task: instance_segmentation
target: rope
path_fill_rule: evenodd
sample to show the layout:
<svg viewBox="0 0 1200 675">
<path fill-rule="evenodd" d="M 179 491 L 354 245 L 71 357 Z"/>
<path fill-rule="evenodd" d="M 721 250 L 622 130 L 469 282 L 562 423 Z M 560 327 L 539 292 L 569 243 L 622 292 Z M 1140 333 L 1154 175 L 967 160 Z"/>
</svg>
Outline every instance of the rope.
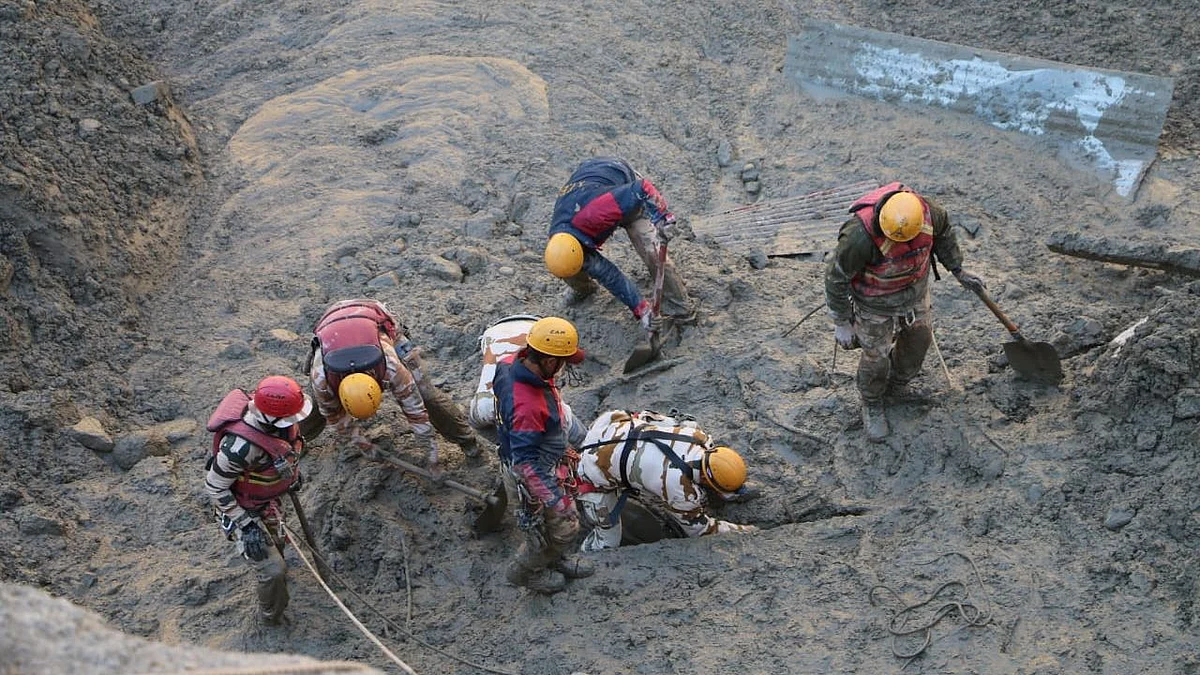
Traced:
<svg viewBox="0 0 1200 675">
<path fill-rule="evenodd" d="M 349 673 L 378 672 L 365 664 L 342 661 L 332 662 L 322 662 L 287 664 L 268 666 L 236 667 L 196 670 L 176 671 L 175 675 L 304 675 L 310 673 L 331 673 L 340 672 Z"/>
<path fill-rule="evenodd" d="M 490 667 L 480 664 L 446 651 L 421 639 L 385 614 L 360 594 L 322 558 L 318 552 L 309 547 L 310 553 L 328 569 L 332 578 L 345 587 L 350 594 L 375 613 L 389 625 L 403 633 L 418 644 L 449 659 L 485 672 L 493 673 L 497 675 L 518 675 L 511 672 Z"/>
<path fill-rule="evenodd" d="M 899 611 L 894 612 L 888 623 L 887 629 L 892 636 L 892 652 L 895 657 L 907 660 L 901 670 L 905 668 L 932 644 L 932 630 L 943 618 L 956 612 L 966 623 L 956 631 L 969 627 L 981 627 L 991 623 L 991 604 L 986 587 L 972 557 L 956 551 L 943 554 L 917 565 L 928 565 L 949 556 L 960 556 L 969 563 L 982 592 L 985 609 L 981 609 L 969 600 L 969 590 L 966 584 L 956 580 L 943 583 L 925 600 L 902 607 Z M 885 585 L 876 585 L 869 590 L 868 599 L 872 606 L 878 606 L 876 591 L 887 591 L 898 606 L 903 604 L 901 597 L 895 590 Z M 939 599 L 942 603 L 935 608 L 931 619 L 913 625 L 913 615 L 916 611 L 932 606 Z M 920 645 L 914 650 L 902 652 L 897 645 L 902 639 L 920 634 Z M 943 592 L 961 592 L 963 597 L 940 598 Z"/>
<path fill-rule="evenodd" d="M 329 587 L 303 552 L 300 546 L 296 544 L 295 548 L 299 557 L 312 573 L 322 587 L 358 629 L 381 650 L 384 654 L 404 671 L 410 675 L 417 675 L 415 671 L 386 647 L 370 630 L 366 628 Z M 294 543 L 300 540 L 281 521 L 280 526 Z"/>
<path fill-rule="evenodd" d="M 798 328 L 802 323 L 827 305 L 823 302 L 813 309 L 789 329 L 783 333 L 781 337 L 787 337 L 792 332 Z"/>
</svg>

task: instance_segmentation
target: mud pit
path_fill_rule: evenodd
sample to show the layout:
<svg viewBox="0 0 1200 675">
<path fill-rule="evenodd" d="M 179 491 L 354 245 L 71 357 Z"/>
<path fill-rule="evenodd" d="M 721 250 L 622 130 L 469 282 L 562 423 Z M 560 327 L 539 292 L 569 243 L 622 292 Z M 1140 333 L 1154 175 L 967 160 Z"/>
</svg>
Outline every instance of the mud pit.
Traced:
<svg viewBox="0 0 1200 675">
<path fill-rule="evenodd" d="M 414 632 L 429 643 L 498 669 L 526 673 L 899 671 L 886 628 L 891 611 L 922 600 L 947 581 L 961 581 L 992 620 L 975 629 L 950 616 L 933 628 L 933 644 L 905 672 L 1196 672 L 1199 520 L 1196 282 L 1172 275 L 1065 258 L 1044 248 L 1046 234 L 1061 229 L 1160 242 L 1194 243 L 1200 212 L 1191 196 L 1200 184 L 1196 7 L 965 2 L 950 9 L 923 2 L 786 5 L 624 3 L 608 8 L 532 3 L 79 3 L 62 0 L 0 7 L 3 67 L 0 307 L 5 335 L 0 422 L 0 579 L 36 586 L 100 613 L 116 629 L 166 642 L 384 663 L 292 558 L 290 627 L 264 630 L 252 622 L 252 583 L 209 517 L 202 493 L 203 421 L 226 390 L 278 372 L 300 375 L 310 326 L 329 301 L 364 293 L 387 301 L 411 327 L 436 377 L 465 405 L 479 375 L 475 339 L 491 320 L 516 312 L 557 313 L 560 285 L 542 270 L 540 250 L 555 191 L 579 159 L 598 153 L 624 155 L 653 179 L 682 218 L 748 203 L 740 167 L 757 162 L 764 199 L 862 181 L 901 179 L 938 198 L 975 236 L 961 236 L 968 263 L 1029 337 L 1057 344 L 1068 376 L 1057 390 L 1020 383 L 998 358 L 1007 334 L 980 303 L 952 283 L 935 284 L 936 334 L 959 394 L 930 355 L 922 379 L 942 396 L 893 406 L 894 437 L 880 446 L 864 443 L 850 358 L 830 373 L 831 327 L 818 315 L 784 338 L 782 334 L 822 299 L 819 265 L 780 258 L 758 270 L 741 256 L 682 238 L 671 250 L 704 316 L 663 353 L 678 365 L 638 379 L 619 377 L 638 327 L 607 294 L 567 311 L 591 356 L 565 394 L 584 419 L 610 407 L 680 408 L 746 455 L 761 499 L 724 508 L 723 517 L 766 527 L 759 535 L 661 541 L 601 556 L 599 573 L 551 599 L 528 596 L 502 580 L 517 532 L 472 540 L 473 503 L 344 453 L 326 436 L 307 460 L 306 506 L 327 557 L 354 586 L 403 622 L 411 581 Z M 842 98 L 812 99 L 781 77 L 788 32 L 810 17 L 1093 66 L 1176 77 L 1176 92 L 1157 160 L 1132 205 L 1094 177 L 1070 170 L 1032 140 L 937 112 Z M 395 649 L 420 672 L 474 672 L 400 636 Z M 394 405 L 374 425 L 405 458 L 421 457 Z M 470 464 L 444 444 L 451 475 L 468 485 L 489 486 L 494 469 Z M 650 281 L 624 240 L 605 250 L 646 289 Z M 171 95 L 138 105 L 128 91 L 163 78 Z M 902 600 L 871 604 L 872 587 L 893 587 Z M 66 652 L 49 670 L 88 672 Z M 1108 342 L 1146 316 L 1121 349 Z M 730 166 L 717 164 L 722 142 L 733 150 Z"/>
</svg>

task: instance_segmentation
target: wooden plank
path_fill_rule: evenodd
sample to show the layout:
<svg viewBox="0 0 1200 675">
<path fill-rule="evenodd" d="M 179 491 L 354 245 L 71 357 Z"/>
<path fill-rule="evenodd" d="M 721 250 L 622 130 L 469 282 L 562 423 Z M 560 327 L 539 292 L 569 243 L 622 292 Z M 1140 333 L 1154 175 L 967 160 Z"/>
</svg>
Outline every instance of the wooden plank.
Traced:
<svg viewBox="0 0 1200 675">
<path fill-rule="evenodd" d="M 1057 253 L 1090 260 L 1155 269 L 1200 278 L 1200 249 L 1085 235 L 1077 232 L 1059 232 L 1051 235 L 1047 243 L 1049 249 Z"/>
</svg>

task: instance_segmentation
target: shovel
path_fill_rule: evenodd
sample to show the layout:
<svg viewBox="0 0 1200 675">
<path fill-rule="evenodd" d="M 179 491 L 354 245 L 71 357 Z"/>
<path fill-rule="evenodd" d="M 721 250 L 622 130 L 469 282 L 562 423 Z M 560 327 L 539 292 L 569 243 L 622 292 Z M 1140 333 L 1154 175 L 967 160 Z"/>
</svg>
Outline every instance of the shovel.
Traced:
<svg viewBox="0 0 1200 675">
<path fill-rule="evenodd" d="M 507 506 L 507 495 L 502 485 L 492 494 L 487 494 L 481 491 L 449 479 L 441 481 L 441 484 L 484 503 L 484 510 L 476 519 L 473 528 L 477 535 L 481 535 L 497 531 L 503 521 Z M 404 471 L 433 481 L 433 475 L 426 469 L 394 457 L 379 457 L 382 461 L 391 464 Z"/>
<path fill-rule="evenodd" d="M 657 331 L 648 331 L 647 341 L 638 345 L 626 361 L 623 372 L 630 373 L 656 358 L 659 354 L 661 347 L 661 338 Z M 665 239 L 660 236 L 657 251 L 657 257 L 658 263 L 656 268 L 651 309 L 654 317 L 658 317 L 660 312 L 665 275 L 665 265 L 667 253 L 667 244 Z"/>
<path fill-rule="evenodd" d="M 985 289 L 979 288 L 974 291 L 1011 334 L 1015 341 L 1003 343 L 1003 348 L 1010 364 L 1016 372 L 1026 378 L 1039 383 L 1053 385 L 1059 384 L 1064 377 L 1059 355 L 1051 344 L 1044 342 L 1033 342 L 1026 339 L 1017 327 L 990 297 Z"/>
</svg>

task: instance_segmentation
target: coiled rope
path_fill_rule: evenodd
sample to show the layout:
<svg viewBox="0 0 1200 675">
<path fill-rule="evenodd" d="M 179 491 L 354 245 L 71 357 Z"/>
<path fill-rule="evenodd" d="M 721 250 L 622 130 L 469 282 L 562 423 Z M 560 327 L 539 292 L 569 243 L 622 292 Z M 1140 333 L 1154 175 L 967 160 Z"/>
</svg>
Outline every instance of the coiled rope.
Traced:
<svg viewBox="0 0 1200 675">
<path fill-rule="evenodd" d="M 960 556 L 969 563 L 981 590 L 985 610 L 970 601 L 970 593 L 966 584 L 956 580 L 943 583 L 925 600 L 905 606 L 898 592 L 885 585 L 874 585 L 867 595 L 872 607 L 881 605 L 876 596 L 876 591 L 885 591 L 891 596 L 895 606 L 903 607 L 893 612 L 886 628 L 892 636 L 892 653 L 898 658 L 907 660 L 901 670 L 905 668 L 932 644 L 932 629 L 942 618 L 957 612 L 965 623 L 949 635 L 968 627 L 981 627 L 991 623 L 992 610 L 989 596 L 981 576 L 972 558 L 964 553 L 955 551 L 940 555 L 919 565 L 928 565 L 949 556 Z M 920 645 L 914 650 L 901 651 L 898 647 L 899 641 L 914 635 L 920 635 Z M 931 617 L 918 623 L 913 623 L 915 614 L 921 609 L 933 606 L 939 599 L 942 603 L 936 607 Z"/>
</svg>

